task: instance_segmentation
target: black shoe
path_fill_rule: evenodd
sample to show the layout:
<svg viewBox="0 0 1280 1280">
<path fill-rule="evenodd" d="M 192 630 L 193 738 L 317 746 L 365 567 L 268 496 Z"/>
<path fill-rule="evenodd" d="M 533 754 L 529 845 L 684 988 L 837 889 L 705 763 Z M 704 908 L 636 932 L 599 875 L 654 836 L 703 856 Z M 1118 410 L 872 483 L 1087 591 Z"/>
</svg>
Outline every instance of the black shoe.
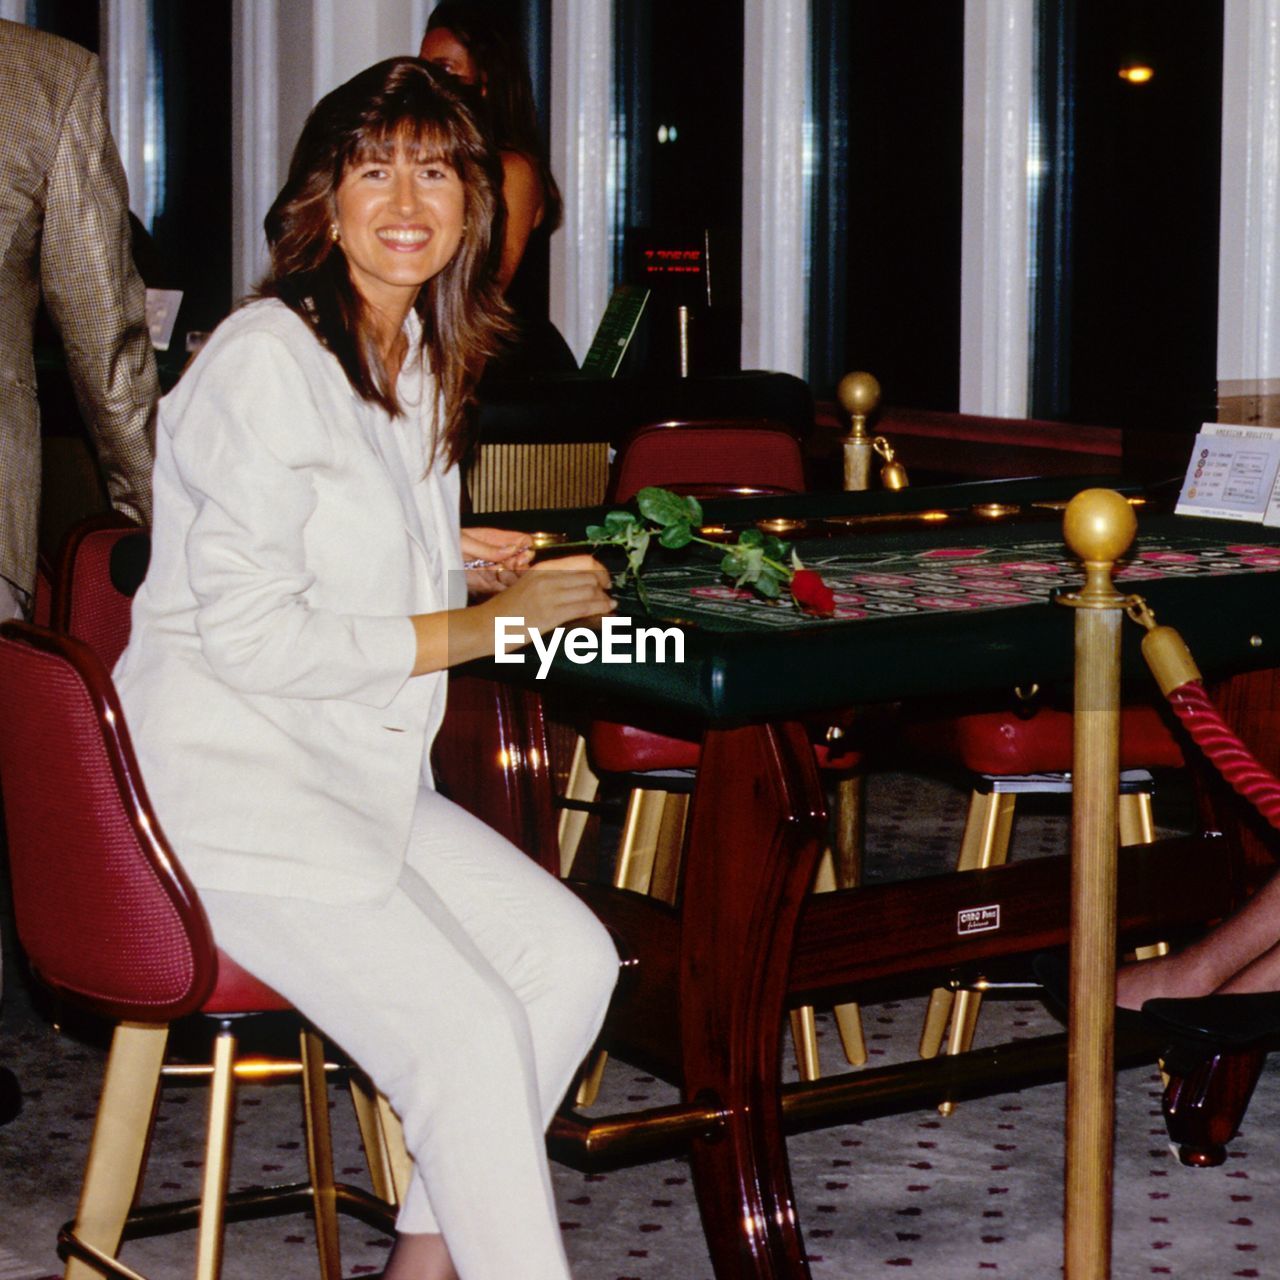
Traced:
<svg viewBox="0 0 1280 1280">
<path fill-rule="evenodd" d="M 1038 953 L 1032 958 L 1032 968 L 1035 978 L 1042 986 L 1045 1005 L 1054 1016 L 1065 1025 L 1069 1022 L 1069 954 L 1064 948 L 1055 951 Z M 1117 1034 L 1150 1034 L 1150 1026 L 1138 1011 L 1115 1006 L 1115 1027 Z"/>
<path fill-rule="evenodd" d="M 1149 1023 L 1163 1031 L 1225 1049 L 1245 1047 L 1280 1033 L 1280 992 L 1214 994 L 1198 997 L 1170 998 L 1154 998 L 1143 1003 L 1142 1013 Z"/>
</svg>

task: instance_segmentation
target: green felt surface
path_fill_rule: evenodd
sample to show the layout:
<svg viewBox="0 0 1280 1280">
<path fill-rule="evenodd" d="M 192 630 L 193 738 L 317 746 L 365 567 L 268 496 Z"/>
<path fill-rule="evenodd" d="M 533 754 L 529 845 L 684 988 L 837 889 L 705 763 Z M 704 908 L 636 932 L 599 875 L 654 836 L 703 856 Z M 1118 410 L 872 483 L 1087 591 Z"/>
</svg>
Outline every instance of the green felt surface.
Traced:
<svg viewBox="0 0 1280 1280">
<path fill-rule="evenodd" d="M 1073 648 L 1073 612 L 1052 600 L 1057 583 L 1069 590 L 1081 581 L 1060 538 L 1061 511 L 1050 506 L 1085 486 L 1067 481 L 1018 481 L 889 494 L 826 495 L 707 504 L 707 519 L 733 527 L 780 515 L 809 522 L 794 534 L 798 551 L 842 594 L 857 597 L 863 572 L 917 580 L 941 605 L 897 612 L 892 591 L 869 616 L 830 620 L 807 619 L 785 605 L 698 599 L 689 592 L 722 587 L 716 553 L 706 549 L 650 557 L 647 579 L 654 613 L 663 625 L 676 619 L 685 631 L 685 662 L 575 663 L 560 655 L 546 678 L 600 696 L 617 710 L 628 703 L 678 710 L 701 720 L 720 723 L 792 715 L 854 704 L 1070 683 Z M 1231 547 L 1280 548 L 1280 530 L 1155 513 L 1154 505 L 1140 509 L 1139 535 L 1118 584 L 1147 598 L 1161 622 L 1178 627 L 1207 674 L 1280 664 L 1280 557 L 1239 555 Z M 973 602 L 970 583 L 958 566 L 995 568 L 996 595 L 1025 595 L 1028 601 Z M 594 513 L 537 513 L 523 527 L 565 531 L 577 537 Z M 1125 674 L 1143 677 L 1139 627 L 1125 623 Z M 1058 565 L 1052 572 L 1007 576 L 998 568 L 1008 561 Z M 996 501 L 1019 507 L 997 521 L 973 513 L 974 505 Z M 619 603 L 639 626 L 655 623 L 630 592 Z M 494 668 L 508 678 L 533 680 L 537 665 Z M 915 519 L 924 510 L 948 512 L 944 522 Z M 920 593 L 918 582 L 898 585 L 907 596 Z"/>
</svg>

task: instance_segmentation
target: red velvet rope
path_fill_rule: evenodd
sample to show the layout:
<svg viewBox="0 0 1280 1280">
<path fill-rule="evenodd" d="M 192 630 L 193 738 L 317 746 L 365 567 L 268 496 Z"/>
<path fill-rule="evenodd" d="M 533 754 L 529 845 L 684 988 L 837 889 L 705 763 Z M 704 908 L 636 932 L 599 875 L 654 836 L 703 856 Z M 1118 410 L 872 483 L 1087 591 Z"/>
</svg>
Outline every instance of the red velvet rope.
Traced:
<svg viewBox="0 0 1280 1280">
<path fill-rule="evenodd" d="M 1173 689 L 1168 695 L 1169 704 L 1197 745 L 1235 791 L 1255 806 L 1271 825 L 1280 830 L 1280 781 L 1260 764 L 1225 723 L 1200 682 L 1192 681 Z"/>
</svg>

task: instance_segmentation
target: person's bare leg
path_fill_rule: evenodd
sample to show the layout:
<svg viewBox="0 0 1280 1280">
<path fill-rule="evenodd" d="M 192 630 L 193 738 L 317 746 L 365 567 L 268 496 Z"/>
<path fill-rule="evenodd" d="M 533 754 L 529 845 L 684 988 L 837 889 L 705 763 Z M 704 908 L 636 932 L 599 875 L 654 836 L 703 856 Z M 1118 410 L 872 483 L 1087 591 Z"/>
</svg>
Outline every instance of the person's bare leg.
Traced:
<svg viewBox="0 0 1280 1280">
<path fill-rule="evenodd" d="M 1117 973 L 1116 1001 L 1121 1007 L 1138 1010 L 1147 999 L 1159 997 L 1183 997 L 1204 995 L 1222 989 L 1271 952 L 1280 942 L 1280 876 L 1273 877 L 1234 915 L 1180 952 L 1122 966 Z M 1273 963 L 1249 978 L 1250 983 L 1262 981 L 1263 972 L 1280 974 L 1280 955 Z M 1252 985 L 1230 988 L 1234 990 L 1279 989 Z"/>
<path fill-rule="evenodd" d="M 1280 945 L 1276 945 L 1229 978 L 1217 988 L 1218 992 L 1228 994 L 1271 992 L 1280 992 Z"/>
<path fill-rule="evenodd" d="M 403 1234 L 398 1234 L 386 1269 L 383 1274 L 383 1280 L 457 1280 L 457 1274 L 452 1264 L 443 1236 L 436 1234 Z"/>
</svg>

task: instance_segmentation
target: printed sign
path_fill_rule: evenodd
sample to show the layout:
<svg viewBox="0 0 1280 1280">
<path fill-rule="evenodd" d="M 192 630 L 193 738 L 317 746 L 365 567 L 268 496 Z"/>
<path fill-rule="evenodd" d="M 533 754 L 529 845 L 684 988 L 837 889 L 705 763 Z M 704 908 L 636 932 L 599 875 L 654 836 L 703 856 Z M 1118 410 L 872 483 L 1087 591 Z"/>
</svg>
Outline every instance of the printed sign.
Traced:
<svg viewBox="0 0 1280 1280">
<path fill-rule="evenodd" d="M 999 930 L 1001 922 L 1001 908 L 999 904 L 995 904 L 959 910 L 957 914 L 957 936 L 963 936 Z"/>
<path fill-rule="evenodd" d="M 1277 478 L 1280 474 L 1280 431 L 1271 428 L 1209 423 L 1203 425 L 1196 439 L 1176 508 L 1178 514 L 1232 519 L 1280 526 L 1280 500 L 1277 496 Z"/>
</svg>

